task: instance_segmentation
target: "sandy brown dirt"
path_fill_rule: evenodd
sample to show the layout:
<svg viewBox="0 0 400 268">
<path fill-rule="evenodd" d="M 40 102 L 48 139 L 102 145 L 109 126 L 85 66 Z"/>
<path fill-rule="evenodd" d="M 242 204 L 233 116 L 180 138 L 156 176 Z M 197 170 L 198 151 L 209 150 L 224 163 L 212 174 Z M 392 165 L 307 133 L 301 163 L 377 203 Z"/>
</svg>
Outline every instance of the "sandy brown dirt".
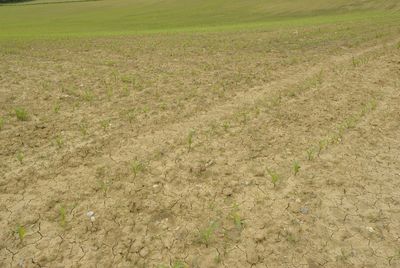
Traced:
<svg viewBox="0 0 400 268">
<path fill-rule="evenodd" d="M 360 23 L 263 32 L 257 31 L 236 33 L 160 35 L 96 39 L 18 42 L 0 45 L 0 118 L 2 123 L 0 134 L 0 267 L 338 267 L 400 267 L 400 54 L 398 21 L 379 25 Z M 19 120 L 14 112 L 17 107 L 27 111 L 27 120 Z M 86 214 L 91 211 L 95 214 L 93 220 Z"/>
</svg>

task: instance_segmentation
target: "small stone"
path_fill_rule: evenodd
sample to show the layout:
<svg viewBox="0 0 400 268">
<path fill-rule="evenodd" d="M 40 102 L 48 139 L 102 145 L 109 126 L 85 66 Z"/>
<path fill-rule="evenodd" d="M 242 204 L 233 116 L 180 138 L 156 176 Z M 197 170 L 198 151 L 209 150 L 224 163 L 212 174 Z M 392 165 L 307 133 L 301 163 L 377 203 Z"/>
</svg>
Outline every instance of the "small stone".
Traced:
<svg viewBox="0 0 400 268">
<path fill-rule="evenodd" d="M 265 235 L 263 231 L 261 230 L 257 232 L 256 232 L 254 236 L 256 241 L 259 242 L 263 241 L 265 239 Z"/>
<path fill-rule="evenodd" d="M 309 212 L 309 208 L 307 207 L 301 207 L 300 210 L 301 213 L 304 214 L 308 214 Z"/>
<path fill-rule="evenodd" d="M 376 231 L 372 228 L 374 227 L 368 227 L 370 226 L 366 227 L 367 231 L 370 231 L 368 232 L 372 233 Z"/>
<path fill-rule="evenodd" d="M 233 188 L 228 187 L 223 190 L 223 194 L 227 196 L 231 196 L 233 192 L 232 189 Z"/>
<path fill-rule="evenodd" d="M 247 253 L 247 260 L 250 264 L 254 265 L 258 263 L 259 259 L 259 257 L 256 251 L 255 247 L 251 248 L 248 248 Z"/>
<path fill-rule="evenodd" d="M 86 215 L 88 216 L 86 217 L 92 218 L 90 217 L 94 216 L 94 212 L 92 211 L 88 211 Z"/>
<path fill-rule="evenodd" d="M 95 221 L 95 217 L 93 216 L 90 217 L 91 222 L 94 222 Z"/>
<path fill-rule="evenodd" d="M 140 256 L 144 258 L 149 254 L 149 250 L 145 247 L 141 249 L 139 253 Z"/>
</svg>

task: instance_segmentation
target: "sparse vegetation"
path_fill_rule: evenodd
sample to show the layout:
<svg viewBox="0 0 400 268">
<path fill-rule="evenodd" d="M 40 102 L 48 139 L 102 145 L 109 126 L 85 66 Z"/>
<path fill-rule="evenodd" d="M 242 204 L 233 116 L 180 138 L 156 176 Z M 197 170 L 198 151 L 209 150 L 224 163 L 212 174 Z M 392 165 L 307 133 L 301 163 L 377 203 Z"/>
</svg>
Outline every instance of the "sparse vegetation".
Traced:
<svg viewBox="0 0 400 268">
<path fill-rule="evenodd" d="M 360 267 L 368 265 L 397 267 L 400 259 L 397 249 L 396 224 L 400 219 L 396 212 L 400 147 L 398 142 L 400 34 L 400 2 L 395 0 L 217 0 L 186 1 L 180 0 L 34 1 L 0 8 L 0 130 L 0 173 L 0 226 L 6 231 L 1 233 L 0 262 L 10 267 L 119 266 L 172 268 L 195 267 L 225 267 L 302 265 L 313 267 L 335 265 Z"/>
</svg>

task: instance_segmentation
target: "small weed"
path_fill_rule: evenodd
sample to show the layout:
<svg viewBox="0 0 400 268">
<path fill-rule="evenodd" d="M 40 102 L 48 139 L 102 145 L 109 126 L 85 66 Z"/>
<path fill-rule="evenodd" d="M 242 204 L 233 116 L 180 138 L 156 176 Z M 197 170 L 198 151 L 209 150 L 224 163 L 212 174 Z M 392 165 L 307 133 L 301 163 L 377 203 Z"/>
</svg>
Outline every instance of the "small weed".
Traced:
<svg viewBox="0 0 400 268">
<path fill-rule="evenodd" d="M 398 42 L 397 47 L 397 49 L 400 49 L 400 42 Z"/>
<path fill-rule="evenodd" d="M 210 243 L 215 231 L 217 227 L 217 223 L 212 221 L 208 226 L 204 229 L 199 230 L 199 236 L 200 242 L 204 244 L 208 247 Z"/>
<path fill-rule="evenodd" d="M 188 136 L 187 140 L 188 144 L 188 152 L 190 152 L 192 148 L 193 140 L 193 139 L 195 132 L 194 130 L 190 130 Z"/>
<path fill-rule="evenodd" d="M 271 179 L 272 184 L 273 182 L 273 184 L 275 188 L 277 184 L 280 180 L 280 175 L 275 171 L 267 168 L 266 170 Z"/>
<path fill-rule="evenodd" d="M 20 151 L 19 151 L 16 156 L 16 157 L 20 164 L 24 163 L 23 162 L 24 156 L 22 152 Z"/>
<path fill-rule="evenodd" d="M 26 110 L 22 108 L 15 108 L 15 114 L 18 120 L 23 121 L 27 121 L 28 119 L 28 114 Z"/>
<path fill-rule="evenodd" d="M 300 166 L 298 162 L 299 161 L 294 161 L 293 164 L 293 171 L 295 176 L 297 175 L 301 167 Z"/>
<path fill-rule="evenodd" d="M 136 177 L 139 173 L 144 171 L 145 167 L 145 165 L 141 162 L 136 160 L 131 163 L 131 170 L 134 175 L 135 179 Z"/>
<path fill-rule="evenodd" d="M 17 229 L 16 231 L 20 240 L 20 241 L 24 241 L 23 240 L 26 234 L 26 228 L 25 230 L 24 226 L 19 225 L 18 227 L 17 225 Z"/>
</svg>

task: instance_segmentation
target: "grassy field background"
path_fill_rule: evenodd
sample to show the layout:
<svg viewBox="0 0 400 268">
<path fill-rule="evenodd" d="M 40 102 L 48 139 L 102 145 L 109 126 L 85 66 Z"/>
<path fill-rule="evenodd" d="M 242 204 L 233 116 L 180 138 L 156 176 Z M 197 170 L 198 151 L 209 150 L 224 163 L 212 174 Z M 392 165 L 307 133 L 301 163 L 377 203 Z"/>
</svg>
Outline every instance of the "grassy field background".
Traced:
<svg viewBox="0 0 400 268">
<path fill-rule="evenodd" d="M 392 0 L 370 1 L 366 0 L 323 0 L 319 1 L 307 0 L 303 1 L 277 0 L 260 1 L 256 0 L 235 0 L 231 1 L 223 0 L 195 0 L 191 1 L 177 0 L 166 1 L 156 0 L 102 0 L 98 1 L 30 1 L 17 4 L 0 5 L 0 38 L 6 38 L 64 36 L 81 36 L 112 35 L 153 32 L 202 31 L 265 27 L 273 27 L 289 25 L 305 25 L 362 19 L 377 19 L 389 16 L 395 16 L 399 9 L 400 4 L 396 1 Z"/>
</svg>

